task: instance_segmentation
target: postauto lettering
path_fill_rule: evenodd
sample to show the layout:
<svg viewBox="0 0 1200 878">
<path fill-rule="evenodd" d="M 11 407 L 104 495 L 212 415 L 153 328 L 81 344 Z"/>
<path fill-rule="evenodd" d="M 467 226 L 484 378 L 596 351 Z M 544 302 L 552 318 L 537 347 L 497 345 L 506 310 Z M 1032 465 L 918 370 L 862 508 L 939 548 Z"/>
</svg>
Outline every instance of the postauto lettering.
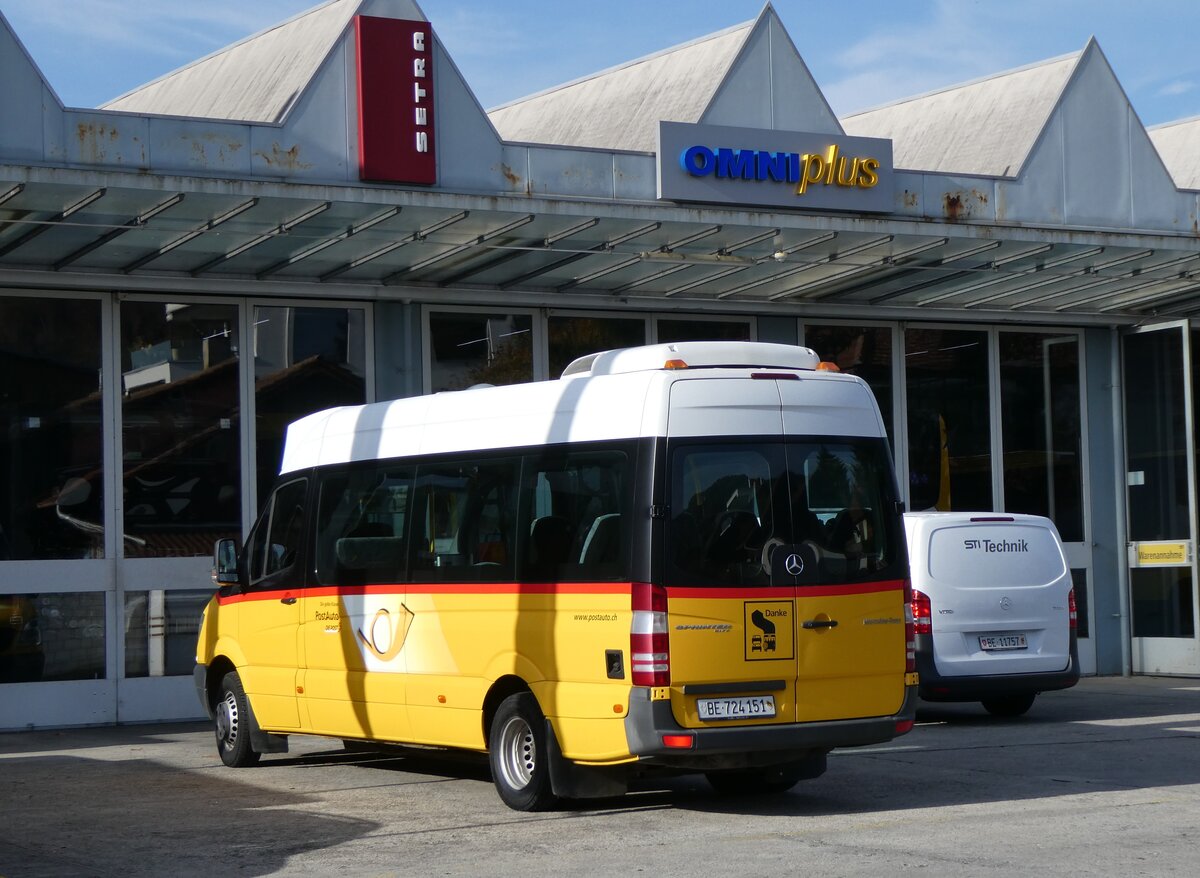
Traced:
<svg viewBox="0 0 1200 878">
<path fill-rule="evenodd" d="M 773 152 L 769 151 L 720 147 L 713 149 L 703 145 L 690 146 L 680 153 L 680 165 L 685 172 L 695 177 L 713 176 L 717 178 L 767 181 L 794 184 L 797 197 L 804 195 L 810 185 L 831 185 L 869 189 L 879 182 L 880 161 L 874 158 L 840 155 L 839 145 L 832 144 L 822 153 Z"/>
</svg>

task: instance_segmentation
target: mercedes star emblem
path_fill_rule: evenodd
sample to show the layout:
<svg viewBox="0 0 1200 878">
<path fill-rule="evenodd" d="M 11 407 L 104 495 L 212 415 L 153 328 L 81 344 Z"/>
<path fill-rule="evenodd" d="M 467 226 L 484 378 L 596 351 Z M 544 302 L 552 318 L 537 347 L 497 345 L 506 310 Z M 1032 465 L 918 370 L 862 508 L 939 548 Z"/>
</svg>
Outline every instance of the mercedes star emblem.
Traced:
<svg viewBox="0 0 1200 878">
<path fill-rule="evenodd" d="M 794 576 L 798 576 L 804 572 L 804 563 L 802 558 L 796 553 L 789 554 L 785 562 L 785 569 L 788 574 Z"/>
</svg>

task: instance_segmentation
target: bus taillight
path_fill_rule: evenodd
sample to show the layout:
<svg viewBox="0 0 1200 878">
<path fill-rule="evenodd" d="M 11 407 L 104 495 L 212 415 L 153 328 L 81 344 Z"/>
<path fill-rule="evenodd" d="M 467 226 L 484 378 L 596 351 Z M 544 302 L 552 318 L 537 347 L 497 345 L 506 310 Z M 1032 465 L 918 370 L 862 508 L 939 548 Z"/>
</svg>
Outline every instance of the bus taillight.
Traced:
<svg viewBox="0 0 1200 878">
<path fill-rule="evenodd" d="M 906 583 L 906 590 L 908 597 L 906 604 L 905 624 L 906 636 L 906 672 L 914 672 L 916 668 L 916 634 L 930 634 L 932 629 L 931 621 L 931 605 L 928 596 L 911 588 L 911 583 Z"/>
<path fill-rule="evenodd" d="M 670 680 L 669 641 L 667 623 L 667 596 L 664 588 L 647 583 L 633 583 L 632 591 L 631 662 L 632 685 L 637 686 L 654 687 L 669 686 Z"/>
</svg>

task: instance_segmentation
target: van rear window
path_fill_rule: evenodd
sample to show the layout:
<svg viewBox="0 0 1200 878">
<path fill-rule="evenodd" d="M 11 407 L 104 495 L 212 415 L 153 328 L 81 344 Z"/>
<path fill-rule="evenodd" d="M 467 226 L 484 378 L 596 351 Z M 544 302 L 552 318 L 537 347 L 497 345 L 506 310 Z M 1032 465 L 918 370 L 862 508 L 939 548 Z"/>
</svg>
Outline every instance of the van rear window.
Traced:
<svg viewBox="0 0 1200 878">
<path fill-rule="evenodd" d="M 667 584 L 680 585 L 749 586 L 832 584 L 904 577 L 905 555 L 899 535 L 900 520 L 889 456 L 882 439 L 837 437 L 788 439 L 777 441 L 675 443 L 670 450 L 670 518 L 667 528 Z"/>
<path fill-rule="evenodd" d="M 1052 582 L 1066 573 L 1065 560 L 1051 532 L 1043 527 L 1014 524 L 940 527 L 932 532 L 929 551 L 929 574 L 932 579 L 949 583 L 961 588 L 1042 585 Z"/>
</svg>

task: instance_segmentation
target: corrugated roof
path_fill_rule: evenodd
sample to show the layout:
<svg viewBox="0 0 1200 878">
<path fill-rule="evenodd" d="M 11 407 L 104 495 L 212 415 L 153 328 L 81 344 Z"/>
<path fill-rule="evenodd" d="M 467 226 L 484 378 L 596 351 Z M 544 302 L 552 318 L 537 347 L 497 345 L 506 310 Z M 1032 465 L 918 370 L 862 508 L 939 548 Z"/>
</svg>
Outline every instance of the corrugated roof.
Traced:
<svg viewBox="0 0 1200 878">
<path fill-rule="evenodd" d="M 1200 117 L 1189 118 L 1148 129 L 1149 136 L 1177 186 L 1182 189 L 1200 190 Z"/>
<path fill-rule="evenodd" d="M 177 70 L 105 104 L 103 109 L 133 112 L 268 123 L 280 122 L 343 32 L 360 5 L 360 0 L 333 0 Z"/>
<path fill-rule="evenodd" d="M 754 25 L 752 21 L 490 110 L 489 117 L 504 140 L 581 147 L 652 152 L 657 149 L 658 121 L 698 122 Z"/>
<path fill-rule="evenodd" d="M 1016 176 L 1038 137 L 1082 54 L 1076 53 L 841 118 L 846 134 L 893 139 L 895 168 L 977 175 Z"/>
</svg>

